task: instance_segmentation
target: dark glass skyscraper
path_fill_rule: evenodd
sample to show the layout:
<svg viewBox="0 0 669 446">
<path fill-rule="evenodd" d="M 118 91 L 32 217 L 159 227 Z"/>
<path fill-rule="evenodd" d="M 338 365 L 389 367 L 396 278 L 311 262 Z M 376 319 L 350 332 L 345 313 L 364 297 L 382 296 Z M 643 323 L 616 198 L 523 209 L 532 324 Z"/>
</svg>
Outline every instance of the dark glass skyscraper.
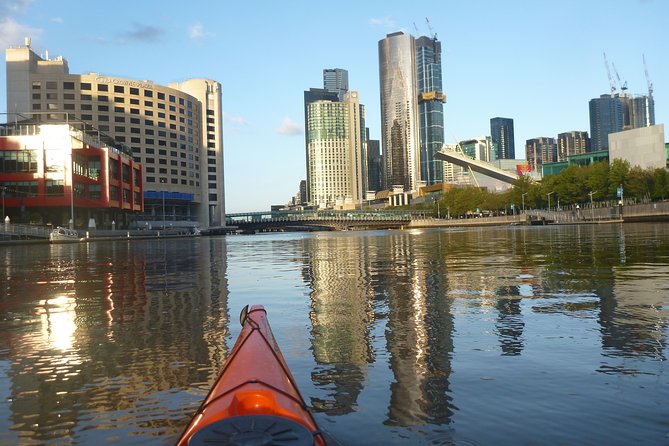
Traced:
<svg viewBox="0 0 669 446">
<path fill-rule="evenodd" d="M 337 93 L 340 101 L 343 101 L 345 95 L 348 91 L 349 87 L 348 78 L 348 70 L 337 68 L 331 69 L 323 69 L 323 78 L 324 88 L 328 91 Z"/>
<path fill-rule="evenodd" d="M 591 151 L 608 150 L 608 134 L 624 130 L 624 113 L 622 101 L 617 97 L 612 96 L 609 94 L 605 94 L 597 98 L 591 99 L 589 103 L 590 126 L 591 144 Z"/>
<path fill-rule="evenodd" d="M 444 143 L 444 129 L 443 106 L 445 99 L 442 88 L 441 43 L 435 38 L 422 36 L 416 40 L 416 62 L 420 142 L 420 179 L 428 185 L 443 182 L 443 161 L 435 160 L 435 153 L 441 149 Z"/>
<path fill-rule="evenodd" d="M 495 117 L 490 120 L 491 137 L 492 139 L 493 145 L 497 147 L 497 159 L 515 159 L 515 149 L 514 124 L 512 118 Z"/>
</svg>

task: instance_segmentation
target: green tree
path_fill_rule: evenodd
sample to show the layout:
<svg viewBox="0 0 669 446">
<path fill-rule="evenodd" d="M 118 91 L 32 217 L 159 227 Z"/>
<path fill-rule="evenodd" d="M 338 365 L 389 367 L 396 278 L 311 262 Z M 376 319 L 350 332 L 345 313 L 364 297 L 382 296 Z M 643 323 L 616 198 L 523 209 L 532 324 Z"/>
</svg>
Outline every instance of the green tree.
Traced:
<svg viewBox="0 0 669 446">
<path fill-rule="evenodd" d="M 652 171 L 652 182 L 653 180 L 651 198 L 655 200 L 663 200 L 669 196 L 669 174 L 666 170 L 661 168 L 658 168 Z"/>
<path fill-rule="evenodd" d="M 617 188 L 621 186 L 625 187 L 626 180 L 628 179 L 630 171 L 630 165 L 629 161 L 619 159 L 615 159 L 611 164 L 609 172 L 609 186 L 607 192 L 607 196 L 602 198 L 611 200 L 615 199 Z"/>
</svg>

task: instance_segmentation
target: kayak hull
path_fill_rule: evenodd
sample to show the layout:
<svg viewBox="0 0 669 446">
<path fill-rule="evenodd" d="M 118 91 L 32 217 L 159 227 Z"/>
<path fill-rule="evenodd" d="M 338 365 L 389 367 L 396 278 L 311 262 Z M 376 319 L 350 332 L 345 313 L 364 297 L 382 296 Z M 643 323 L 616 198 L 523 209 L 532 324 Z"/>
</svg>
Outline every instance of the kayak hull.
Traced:
<svg viewBox="0 0 669 446">
<path fill-rule="evenodd" d="M 242 330 L 218 378 L 193 419 L 176 444 L 181 446 L 212 443 L 237 445 L 250 444 L 271 444 L 270 439 L 275 432 L 284 437 L 280 444 L 293 445 L 326 445 L 323 437 L 305 403 L 286 364 L 271 330 L 265 309 L 257 304 L 246 313 L 242 313 Z"/>
</svg>

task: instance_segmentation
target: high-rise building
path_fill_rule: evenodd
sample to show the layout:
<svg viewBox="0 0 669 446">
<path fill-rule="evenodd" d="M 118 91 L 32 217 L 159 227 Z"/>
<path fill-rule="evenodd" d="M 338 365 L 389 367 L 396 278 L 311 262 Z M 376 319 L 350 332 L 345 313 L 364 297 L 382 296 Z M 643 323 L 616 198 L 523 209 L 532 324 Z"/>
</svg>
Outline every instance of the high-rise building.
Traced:
<svg viewBox="0 0 669 446">
<path fill-rule="evenodd" d="M 351 91 L 345 95 L 344 101 L 320 100 L 307 104 L 307 125 L 306 129 L 307 139 L 308 179 L 309 203 L 320 207 L 351 208 L 363 202 L 366 190 L 367 162 L 366 145 L 364 139 L 364 107 L 360 105 L 357 92 Z"/>
<path fill-rule="evenodd" d="M 337 68 L 331 69 L 323 69 L 323 81 L 324 89 L 329 92 L 336 93 L 340 101 L 342 101 L 349 88 L 348 77 L 348 70 Z"/>
<path fill-rule="evenodd" d="M 589 142 L 588 133 L 583 131 L 572 131 L 570 132 L 561 133 L 558 135 L 557 162 L 567 161 L 567 157 L 574 155 L 586 153 L 588 150 L 588 146 Z"/>
<path fill-rule="evenodd" d="M 493 160 L 492 155 L 492 142 L 491 137 L 481 136 L 476 138 L 459 142 L 460 150 L 466 155 L 473 159 L 485 162 L 490 162 Z"/>
<path fill-rule="evenodd" d="M 308 149 L 309 139 L 309 134 L 307 130 L 309 125 L 308 105 L 317 101 L 332 101 L 336 102 L 340 101 L 338 93 L 329 91 L 323 88 L 312 88 L 304 92 L 304 116 L 305 122 L 304 126 L 305 130 L 305 147 L 306 169 L 306 195 L 308 198 L 311 194 L 309 189 L 311 184 L 310 175 L 310 153 Z"/>
<path fill-rule="evenodd" d="M 639 95 L 630 97 L 630 109 L 629 107 L 630 114 L 629 123 L 631 128 L 640 128 L 654 126 L 655 122 L 654 101 L 652 96 Z"/>
<path fill-rule="evenodd" d="M 624 130 L 624 118 L 623 105 L 619 98 L 608 94 L 604 94 L 597 98 L 589 100 L 590 130 L 591 141 L 590 150 L 593 151 L 608 150 L 608 134 Z"/>
<path fill-rule="evenodd" d="M 418 112 L 416 68 L 416 50 L 414 37 L 401 31 L 388 35 L 378 43 L 379 59 L 381 127 L 382 133 L 382 151 L 385 174 L 385 189 L 400 185 L 406 191 L 417 190 L 420 180 L 420 146 Z"/>
<path fill-rule="evenodd" d="M 136 217 L 145 220 L 191 221 L 204 227 L 219 226 L 225 224 L 225 210 L 222 131 L 221 87 L 218 82 L 207 79 L 194 79 L 164 86 L 148 82 L 96 74 L 70 74 L 67 61 L 61 57 L 51 59 L 38 56 L 26 41 L 26 46 L 6 49 L 7 81 L 7 110 L 11 114 L 9 120 L 22 119 L 22 114 L 37 116 L 46 124 L 61 121 L 64 113 L 86 122 L 112 137 L 116 142 L 131 146 L 134 161 L 143 165 L 144 201 L 146 215 Z"/>
<path fill-rule="evenodd" d="M 419 123 L 420 133 L 420 155 L 421 181 L 429 185 L 443 182 L 443 161 L 435 159 L 435 153 L 442 149 L 444 142 L 444 128 L 443 105 L 446 99 L 442 87 L 441 43 L 435 38 L 421 36 L 416 41 L 416 53 Z"/>
<path fill-rule="evenodd" d="M 382 160 L 380 148 L 380 140 L 373 140 L 369 138 L 369 129 L 366 129 L 368 176 L 367 174 L 368 182 L 367 189 L 371 191 L 378 191 L 382 190 L 382 183 L 383 185 L 382 177 L 383 173 L 382 166 Z"/>
<path fill-rule="evenodd" d="M 496 159 L 515 159 L 515 154 L 514 123 L 512 118 L 495 117 L 490 119 L 490 125 L 492 142 L 497 148 Z"/>
<path fill-rule="evenodd" d="M 538 137 L 526 141 L 526 156 L 527 162 L 535 172 L 541 172 L 541 166 L 546 163 L 556 162 L 557 156 L 557 146 L 555 138 L 547 137 Z"/>
</svg>

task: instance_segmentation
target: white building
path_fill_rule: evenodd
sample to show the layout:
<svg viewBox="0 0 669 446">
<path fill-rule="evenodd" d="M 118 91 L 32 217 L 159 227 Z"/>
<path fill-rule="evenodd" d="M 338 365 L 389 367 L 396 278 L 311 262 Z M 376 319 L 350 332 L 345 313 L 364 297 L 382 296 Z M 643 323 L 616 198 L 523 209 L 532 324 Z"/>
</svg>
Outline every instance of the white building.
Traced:
<svg viewBox="0 0 669 446">
<path fill-rule="evenodd" d="M 353 208 L 365 200 L 367 161 L 364 138 L 364 108 L 359 103 L 358 92 L 352 91 L 346 93 L 342 102 L 323 100 L 315 101 L 307 104 L 307 152 L 309 191 L 308 202 L 321 208 Z"/>
</svg>

